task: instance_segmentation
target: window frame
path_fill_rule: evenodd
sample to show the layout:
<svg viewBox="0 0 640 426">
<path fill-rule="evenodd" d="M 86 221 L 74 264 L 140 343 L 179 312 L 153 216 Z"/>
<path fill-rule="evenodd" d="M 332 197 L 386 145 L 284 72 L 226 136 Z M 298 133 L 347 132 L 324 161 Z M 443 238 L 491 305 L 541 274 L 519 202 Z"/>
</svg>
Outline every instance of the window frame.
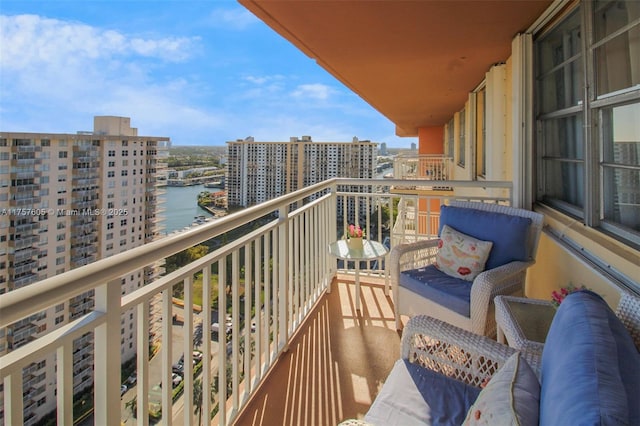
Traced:
<svg viewBox="0 0 640 426">
<path fill-rule="evenodd" d="M 466 126 L 467 122 L 466 118 L 466 114 L 467 108 L 465 107 L 460 111 L 458 115 L 457 140 L 457 154 L 458 154 L 456 163 L 459 167 L 464 168 L 466 167 L 466 141 L 467 137 Z"/>
<path fill-rule="evenodd" d="M 621 222 L 615 222 L 604 216 L 609 207 L 609 203 L 616 198 L 606 189 L 605 172 L 608 168 L 629 169 L 640 172 L 640 164 L 620 164 L 605 160 L 605 152 L 608 142 L 610 129 L 605 127 L 607 110 L 626 105 L 640 104 L 640 83 L 622 89 L 598 95 L 597 69 L 603 65 L 597 63 L 596 50 L 624 32 L 640 31 L 640 18 L 632 20 L 621 28 L 595 42 L 595 29 L 594 2 L 579 2 L 570 10 L 558 17 L 556 22 L 533 36 L 534 55 L 533 59 L 535 108 L 534 116 L 535 128 L 534 146 L 536 152 L 535 159 L 537 172 L 535 194 L 536 202 L 550 207 L 579 220 L 589 227 L 605 233 L 626 245 L 640 247 L 640 230 L 632 229 Z M 549 173 L 545 171 L 545 124 L 557 118 L 575 116 L 582 119 L 582 132 L 574 138 L 574 142 L 581 143 L 583 170 L 582 181 L 576 184 L 583 187 L 583 208 L 559 199 L 547 198 L 548 192 L 545 183 Z M 581 97 L 576 104 L 557 108 L 552 111 L 542 112 L 541 100 L 544 77 L 570 64 L 576 57 L 565 58 L 559 63 L 541 73 L 538 67 L 541 44 L 550 33 L 573 18 L 573 13 L 577 13 L 581 37 L 578 55 L 582 70 L 576 83 L 581 85 Z M 573 87 L 563 86 L 563 93 L 554 93 L 555 96 L 567 96 Z M 574 77 L 576 70 L 571 68 L 572 73 L 569 78 Z M 627 45 L 626 49 L 630 50 L 634 47 Z"/>
</svg>

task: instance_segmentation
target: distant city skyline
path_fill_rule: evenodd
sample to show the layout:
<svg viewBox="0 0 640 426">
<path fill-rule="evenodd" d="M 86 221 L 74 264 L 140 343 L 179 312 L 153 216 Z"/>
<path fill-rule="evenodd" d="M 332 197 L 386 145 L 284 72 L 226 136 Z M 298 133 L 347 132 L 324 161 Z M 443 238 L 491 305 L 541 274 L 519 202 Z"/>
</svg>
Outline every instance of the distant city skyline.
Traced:
<svg viewBox="0 0 640 426">
<path fill-rule="evenodd" d="M 418 138 L 398 138 L 392 123 L 315 63 L 234 1 L 65 1 L 61 2 L 3 0 L 0 18 L 0 74 L 0 90 L 5 101 L 0 109 L 0 130 L 8 132 L 72 133 L 83 130 L 95 114 L 133 117 L 141 135 L 170 137 L 174 145 L 224 145 L 226 141 L 252 136 L 258 140 L 286 141 L 292 136 L 313 135 L 315 141 L 351 140 L 353 136 L 385 144 L 390 148 L 409 148 Z"/>
</svg>

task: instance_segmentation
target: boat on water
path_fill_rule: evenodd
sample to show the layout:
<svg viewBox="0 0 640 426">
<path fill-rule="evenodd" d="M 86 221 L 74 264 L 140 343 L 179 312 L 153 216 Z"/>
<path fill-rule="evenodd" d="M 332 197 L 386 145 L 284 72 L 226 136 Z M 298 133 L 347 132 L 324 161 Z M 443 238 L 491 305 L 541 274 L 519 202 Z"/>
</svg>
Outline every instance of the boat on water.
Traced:
<svg viewBox="0 0 640 426">
<path fill-rule="evenodd" d="M 213 182 L 208 182 L 204 184 L 204 187 L 207 188 L 222 188 L 222 185 L 220 181 L 217 181 Z"/>
<path fill-rule="evenodd" d="M 207 217 L 203 215 L 198 215 L 200 216 L 195 216 L 192 225 L 200 225 L 205 223 L 209 220 L 208 219 Z"/>
</svg>

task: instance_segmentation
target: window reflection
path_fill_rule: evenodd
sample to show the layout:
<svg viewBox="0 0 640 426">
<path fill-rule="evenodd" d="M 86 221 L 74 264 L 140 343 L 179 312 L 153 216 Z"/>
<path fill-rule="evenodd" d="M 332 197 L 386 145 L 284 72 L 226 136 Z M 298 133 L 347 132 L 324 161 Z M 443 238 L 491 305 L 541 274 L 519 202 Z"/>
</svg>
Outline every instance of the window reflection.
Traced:
<svg viewBox="0 0 640 426">
<path fill-rule="evenodd" d="M 632 230 L 640 231 L 640 119 L 640 103 L 626 105 L 603 109 L 602 114 L 603 130 L 604 134 L 603 143 L 603 159 L 604 219 L 618 223 Z"/>
</svg>

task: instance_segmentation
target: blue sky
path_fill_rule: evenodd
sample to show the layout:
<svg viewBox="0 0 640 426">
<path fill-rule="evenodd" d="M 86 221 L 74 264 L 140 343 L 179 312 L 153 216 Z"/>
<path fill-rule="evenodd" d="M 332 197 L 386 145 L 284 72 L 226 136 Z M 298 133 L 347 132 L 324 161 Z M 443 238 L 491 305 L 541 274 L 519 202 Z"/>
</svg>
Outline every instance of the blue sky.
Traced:
<svg viewBox="0 0 640 426">
<path fill-rule="evenodd" d="M 175 145 L 222 145 L 227 141 L 252 136 L 259 141 L 286 141 L 292 136 L 311 135 L 314 141 L 351 141 L 352 137 L 386 143 L 390 147 L 408 148 L 417 138 L 397 138 L 393 124 L 235 1 L 175 0 L 152 1 L 104 0 L 12 1 L 0 0 L 0 131 L 67 133 L 92 129 L 94 115 L 128 116 L 141 135 L 170 137 Z"/>
</svg>

